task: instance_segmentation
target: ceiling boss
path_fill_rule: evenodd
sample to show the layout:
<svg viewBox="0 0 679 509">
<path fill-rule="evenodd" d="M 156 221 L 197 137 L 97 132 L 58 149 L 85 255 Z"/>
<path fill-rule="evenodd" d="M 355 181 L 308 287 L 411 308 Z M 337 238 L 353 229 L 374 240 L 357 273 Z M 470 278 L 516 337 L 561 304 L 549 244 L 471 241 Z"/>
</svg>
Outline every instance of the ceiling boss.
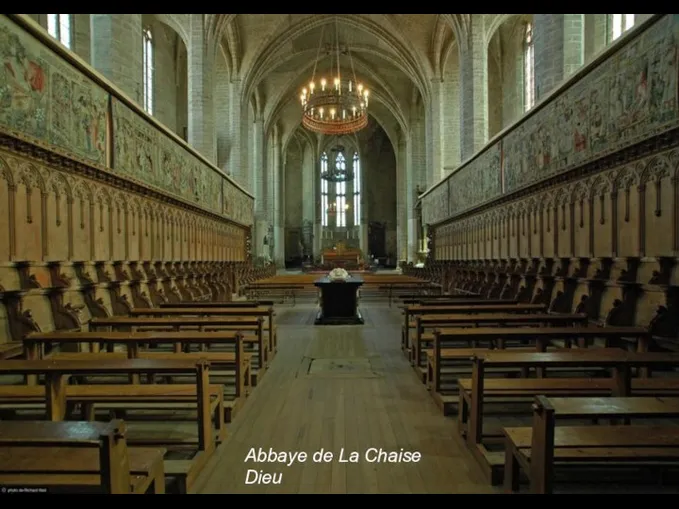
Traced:
<svg viewBox="0 0 679 509">
<path fill-rule="evenodd" d="M 340 49 L 338 31 L 336 22 L 335 27 L 335 52 L 330 51 L 331 58 L 337 62 L 330 62 L 333 75 L 328 79 L 321 77 L 317 79 L 315 75 L 323 40 L 323 31 L 321 35 L 317 56 L 311 80 L 301 91 L 300 99 L 303 109 L 303 116 L 302 123 L 308 130 L 329 135 L 340 135 L 354 133 L 364 128 L 368 122 L 367 109 L 369 101 L 369 90 L 356 80 L 351 54 L 347 46 L 346 53 L 351 64 L 351 73 L 347 76 L 343 76 L 340 65 Z"/>
</svg>

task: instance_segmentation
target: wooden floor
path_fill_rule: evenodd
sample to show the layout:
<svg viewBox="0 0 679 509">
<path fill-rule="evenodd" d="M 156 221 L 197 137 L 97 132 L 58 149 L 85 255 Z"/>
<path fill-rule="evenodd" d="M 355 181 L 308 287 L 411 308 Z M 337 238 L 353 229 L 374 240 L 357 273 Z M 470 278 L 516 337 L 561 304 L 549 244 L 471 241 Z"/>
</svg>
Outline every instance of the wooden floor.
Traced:
<svg viewBox="0 0 679 509">
<path fill-rule="evenodd" d="M 279 351 L 268 372 L 229 428 L 230 436 L 220 447 L 197 483 L 197 493 L 499 493 L 483 479 L 474 461 L 456 435 L 453 419 L 443 417 L 424 387 L 416 378 L 400 349 L 400 316 L 397 308 L 388 308 L 386 304 L 371 303 L 362 306 L 365 326 L 313 326 L 315 307 L 311 305 L 283 306 L 277 309 Z M 251 448 L 284 452 L 307 452 L 307 462 L 286 466 L 282 464 L 245 462 Z M 422 459 L 417 463 L 368 463 L 364 456 L 369 448 L 398 451 L 420 452 Z M 280 484 L 246 484 L 246 476 L 249 469 L 271 474 L 282 474 Z M 335 455 L 331 463 L 314 463 L 312 454 L 322 449 Z M 343 448 L 347 461 L 352 450 L 360 454 L 359 463 L 341 463 L 338 458 Z"/>
</svg>

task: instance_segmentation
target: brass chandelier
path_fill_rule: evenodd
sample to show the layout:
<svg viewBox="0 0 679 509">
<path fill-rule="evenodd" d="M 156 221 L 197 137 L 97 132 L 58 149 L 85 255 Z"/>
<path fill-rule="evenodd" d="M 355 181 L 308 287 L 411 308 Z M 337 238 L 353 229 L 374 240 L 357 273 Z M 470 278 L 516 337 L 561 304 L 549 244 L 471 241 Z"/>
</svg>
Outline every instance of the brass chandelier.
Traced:
<svg viewBox="0 0 679 509">
<path fill-rule="evenodd" d="M 322 31 L 316 60 L 312 77 L 308 85 L 302 89 L 300 99 L 303 109 L 303 116 L 302 123 L 308 130 L 319 133 L 336 136 L 354 133 L 366 127 L 368 120 L 367 110 L 369 99 L 369 90 L 356 80 L 351 54 L 347 46 L 347 51 L 351 64 L 351 75 L 348 79 L 342 75 L 340 67 L 340 50 L 337 25 L 337 20 L 335 24 L 336 36 L 336 74 L 329 80 L 323 77 L 316 81 L 316 72 L 323 40 L 323 31 Z"/>
</svg>

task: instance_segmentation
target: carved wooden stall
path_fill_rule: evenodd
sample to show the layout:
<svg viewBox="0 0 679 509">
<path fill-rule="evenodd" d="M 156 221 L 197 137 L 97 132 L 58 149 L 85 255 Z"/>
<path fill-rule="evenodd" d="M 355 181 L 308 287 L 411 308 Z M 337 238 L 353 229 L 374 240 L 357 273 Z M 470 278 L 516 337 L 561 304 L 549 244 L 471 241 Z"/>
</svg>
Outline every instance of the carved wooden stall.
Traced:
<svg viewBox="0 0 679 509">
<path fill-rule="evenodd" d="M 551 96 L 422 197 L 423 219 L 432 232 L 434 260 L 424 269 L 409 268 L 406 272 L 440 280 L 446 288 L 471 290 L 493 298 L 517 298 L 523 302 L 545 302 L 555 311 L 585 311 L 593 321 L 618 325 L 652 325 L 659 343 L 662 337 L 676 338 L 679 332 L 679 279 L 677 260 L 679 253 L 679 106 L 677 102 L 679 38 L 679 18 L 672 14 L 652 18 L 631 38 L 602 55 L 600 59 L 577 74 Z"/>
<path fill-rule="evenodd" d="M 3 45 L 2 64 L 18 78 L 2 91 L 4 107 L 0 108 L 0 316 L 0 343 L 19 340 L 27 331 L 78 328 L 91 317 L 126 313 L 130 307 L 153 306 L 169 301 L 210 299 L 229 300 L 240 285 L 266 275 L 251 269 L 249 249 L 254 198 L 193 149 L 127 99 L 120 92 L 51 39 L 23 22 L 21 16 L 1 15 L 0 36 Z"/>
</svg>

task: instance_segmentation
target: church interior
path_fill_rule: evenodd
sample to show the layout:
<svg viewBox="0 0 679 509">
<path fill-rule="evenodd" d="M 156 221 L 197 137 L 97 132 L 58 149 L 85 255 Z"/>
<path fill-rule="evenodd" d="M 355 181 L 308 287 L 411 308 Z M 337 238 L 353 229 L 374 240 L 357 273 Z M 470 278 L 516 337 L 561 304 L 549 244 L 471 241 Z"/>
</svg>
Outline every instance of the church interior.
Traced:
<svg viewBox="0 0 679 509">
<path fill-rule="evenodd" d="M 1 14 L 0 24 L 0 493 L 215 494 L 436 494 L 679 493 L 679 14 Z"/>
</svg>

